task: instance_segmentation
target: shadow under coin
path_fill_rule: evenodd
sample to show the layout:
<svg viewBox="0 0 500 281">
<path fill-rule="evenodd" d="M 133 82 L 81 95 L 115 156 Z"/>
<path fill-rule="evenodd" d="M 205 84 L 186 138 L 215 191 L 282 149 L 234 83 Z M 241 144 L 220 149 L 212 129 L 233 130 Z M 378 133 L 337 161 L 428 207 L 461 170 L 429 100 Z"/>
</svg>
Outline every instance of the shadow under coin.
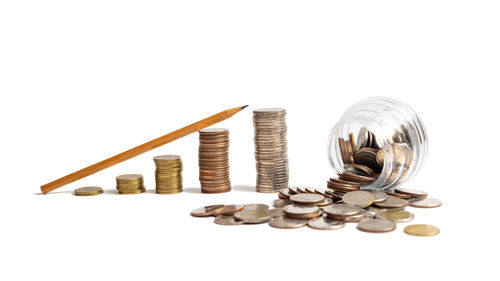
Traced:
<svg viewBox="0 0 500 281">
<path fill-rule="evenodd" d="M 247 185 L 233 185 L 232 188 L 232 190 L 244 192 L 256 192 L 256 190 L 255 186 Z"/>
</svg>

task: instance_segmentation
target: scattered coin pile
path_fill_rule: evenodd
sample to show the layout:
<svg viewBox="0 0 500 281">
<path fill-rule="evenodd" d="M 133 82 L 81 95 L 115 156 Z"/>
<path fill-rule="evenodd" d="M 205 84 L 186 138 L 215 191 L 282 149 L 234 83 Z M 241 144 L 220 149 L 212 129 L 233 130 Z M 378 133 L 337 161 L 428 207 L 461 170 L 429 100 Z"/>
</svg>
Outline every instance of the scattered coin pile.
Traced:
<svg viewBox="0 0 500 281">
<path fill-rule="evenodd" d="M 119 193 L 122 194 L 137 194 L 145 192 L 146 190 L 143 183 L 143 176 L 139 174 L 125 174 L 116 177 L 116 187 Z"/>
<path fill-rule="evenodd" d="M 228 151 L 229 147 L 229 130 L 220 128 L 210 128 L 199 131 L 199 165 L 201 189 L 202 193 L 221 193 L 231 191 L 231 185 L 229 175 L 229 155 Z"/>
<path fill-rule="evenodd" d="M 266 108 L 253 111 L 255 153 L 257 176 L 256 188 L 258 192 L 277 192 L 279 189 L 288 187 L 289 172 L 288 168 L 287 147 L 287 139 L 286 141 L 287 128 L 285 118 L 286 113 L 285 109 L 277 108 Z"/>
<path fill-rule="evenodd" d="M 183 167 L 181 158 L 177 155 L 164 155 L 160 156 L 153 157 L 156 167 L 155 173 L 156 189 L 156 193 L 161 194 L 174 194 L 179 193 L 183 191 L 182 184 L 182 169 Z"/>
<path fill-rule="evenodd" d="M 345 171 L 338 176 L 337 181 L 333 180 L 331 185 L 344 186 L 349 184 L 349 182 L 355 182 L 361 185 L 368 185 L 375 181 L 379 177 L 384 165 L 386 152 L 391 155 L 391 169 L 388 177 L 395 185 L 403 180 L 409 169 L 413 159 L 413 151 L 409 144 L 410 143 L 407 131 L 403 130 L 403 128 L 396 130 L 392 138 L 393 143 L 386 145 L 381 148 L 377 142 L 375 135 L 370 131 L 363 127 L 358 133 L 357 142 L 352 132 L 347 139 L 343 138 L 338 138 L 338 145 Z"/>
<path fill-rule="evenodd" d="M 194 210 L 191 215 L 196 217 L 209 216 L 215 216 L 214 222 L 218 224 L 227 225 L 255 224 L 268 222 L 271 227 L 288 229 L 308 226 L 313 229 L 326 230 L 340 229 L 347 223 L 357 223 L 357 229 L 365 232 L 380 233 L 394 231 L 397 223 L 410 222 L 415 217 L 412 213 L 405 210 L 406 205 L 418 208 L 429 208 L 441 206 L 441 202 L 437 199 L 427 198 L 427 193 L 417 190 L 398 188 L 391 194 L 377 190 L 358 190 L 345 192 L 340 198 L 332 195 L 336 191 L 318 189 L 307 187 L 288 187 L 280 190 L 278 194 L 279 199 L 273 201 L 271 210 L 266 204 L 232 205 L 211 205 Z M 422 236 L 431 236 L 436 235 L 440 232 L 437 227 L 429 225 L 410 225 L 405 228 L 404 232 L 411 235 Z M 230 208 L 231 212 L 223 212 L 224 208 Z M 395 196 L 396 195 L 410 199 L 408 200 Z M 237 208 L 229 206 L 239 206 Z"/>
</svg>

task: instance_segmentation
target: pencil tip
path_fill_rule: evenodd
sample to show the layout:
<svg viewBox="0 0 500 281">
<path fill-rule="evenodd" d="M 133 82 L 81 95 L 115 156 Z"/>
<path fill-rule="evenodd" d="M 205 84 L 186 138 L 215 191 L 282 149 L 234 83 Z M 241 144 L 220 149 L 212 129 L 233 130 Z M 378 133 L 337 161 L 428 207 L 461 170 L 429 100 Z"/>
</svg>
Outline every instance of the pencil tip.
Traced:
<svg viewBox="0 0 500 281">
<path fill-rule="evenodd" d="M 247 107 L 249 106 L 247 105 L 245 105 L 241 107 L 241 111 L 242 110 Z"/>
</svg>

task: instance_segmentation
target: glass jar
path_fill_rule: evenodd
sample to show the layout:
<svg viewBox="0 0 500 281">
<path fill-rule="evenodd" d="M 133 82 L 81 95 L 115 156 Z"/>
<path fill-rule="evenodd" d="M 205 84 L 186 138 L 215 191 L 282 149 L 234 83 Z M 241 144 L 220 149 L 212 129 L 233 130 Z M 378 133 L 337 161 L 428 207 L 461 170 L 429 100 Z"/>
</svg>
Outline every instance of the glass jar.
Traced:
<svg viewBox="0 0 500 281">
<path fill-rule="evenodd" d="M 331 132 L 328 143 L 328 154 L 330 163 L 343 180 L 342 174 L 349 174 L 357 170 L 362 173 L 367 171 L 371 173 L 362 175 L 372 177 L 371 181 L 362 181 L 362 189 L 381 189 L 390 190 L 409 180 L 418 173 L 426 159 L 428 142 L 426 132 L 422 121 L 411 107 L 404 103 L 390 98 L 382 97 L 372 97 L 361 101 L 350 107 L 342 116 Z"/>
</svg>

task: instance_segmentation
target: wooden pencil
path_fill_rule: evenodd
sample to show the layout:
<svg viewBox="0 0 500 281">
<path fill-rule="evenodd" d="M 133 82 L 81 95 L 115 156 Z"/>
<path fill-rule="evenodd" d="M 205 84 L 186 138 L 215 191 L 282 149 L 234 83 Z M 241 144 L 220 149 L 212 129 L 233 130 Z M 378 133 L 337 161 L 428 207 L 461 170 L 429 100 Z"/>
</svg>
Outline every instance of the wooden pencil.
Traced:
<svg viewBox="0 0 500 281">
<path fill-rule="evenodd" d="M 51 182 L 41 186 L 42 193 L 45 194 L 58 188 L 93 174 L 107 168 L 127 160 L 158 147 L 166 144 L 190 134 L 198 131 L 229 118 L 243 109 L 248 105 L 244 106 L 228 109 L 194 123 L 140 145 L 104 160 L 89 166 Z"/>
</svg>

